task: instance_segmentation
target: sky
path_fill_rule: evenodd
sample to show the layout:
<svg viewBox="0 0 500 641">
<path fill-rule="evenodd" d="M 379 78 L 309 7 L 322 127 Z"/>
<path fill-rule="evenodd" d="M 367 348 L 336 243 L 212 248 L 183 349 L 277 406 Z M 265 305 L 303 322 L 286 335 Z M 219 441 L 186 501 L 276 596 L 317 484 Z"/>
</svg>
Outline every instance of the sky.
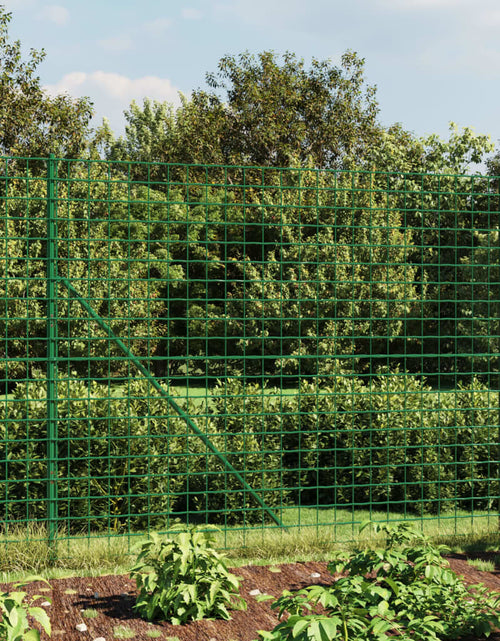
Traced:
<svg viewBox="0 0 500 641">
<path fill-rule="evenodd" d="M 0 0 L 13 15 L 9 31 L 12 39 L 20 39 L 26 53 L 31 48 L 46 50 L 46 58 L 38 70 L 42 85 L 50 92 L 90 97 L 94 104 L 96 126 L 106 117 L 117 134 L 123 133 L 125 124 L 124 112 L 134 99 L 141 105 L 144 96 L 179 105 L 179 91 L 188 96 L 193 89 L 206 88 L 205 73 L 216 71 L 220 57 L 248 51 L 255 53 L 271 50 L 279 54 L 290 50 L 308 65 L 313 58 L 339 64 L 342 53 L 349 49 L 365 59 L 365 73 L 368 84 L 376 86 L 382 124 L 388 126 L 396 122 L 419 137 L 436 133 L 447 139 L 450 121 L 473 128 L 477 133 L 488 134 L 500 149 L 500 121 L 497 102 L 500 92 L 500 0 L 295 0 L 54 0 Z"/>
</svg>

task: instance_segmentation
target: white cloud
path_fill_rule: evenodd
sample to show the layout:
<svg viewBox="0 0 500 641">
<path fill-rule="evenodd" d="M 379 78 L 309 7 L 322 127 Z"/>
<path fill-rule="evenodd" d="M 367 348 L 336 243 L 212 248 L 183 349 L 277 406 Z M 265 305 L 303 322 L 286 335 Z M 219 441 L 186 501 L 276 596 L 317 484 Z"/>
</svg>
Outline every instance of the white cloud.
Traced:
<svg viewBox="0 0 500 641">
<path fill-rule="evenodd" d="M 103 116 L 108 118 L 115 130 L 122 131 L 124 123 L 123 111 L 129 108 L 131 101 L 136 100 L 140 105 L 145 97 L 161 101 L 166 101 L 176 105 L 180 105 L 179 90 L 173 86 L 169 79 L 155 76 L 145 76 L 137 78 L 130 78 L 122 74 L 106 72 L 100 70 L 89 73 L 76 71 L 65 75 L 55 84 L 43 87 L 50 95 L 67 94 L 75 97 L 89 96 L 94 103 L 96 118 L 99 123 Z"/>
<path fill-rule="evenodd" d="M 118 73 L 96 71 L 91 73 L 79 72 L 72 72 L 64 76 L 58 83 L 44 87 L 46 91 L 52 95 L 67 93 L 74 95 L 82 95 L 92 89 L 97 89 L 109 98 L 121 100 L 130 100 L 147 96 L 154 99 L 163 100 L 176 100 L 178 91 L 172 84 L 170 80 L 154 76 L 145 76 L 133 79 Z"/>
<path fill-rule="evenodd" d="M 38 15 L 40 19 L 52 22 L 57 25 L 62 26 L 68 24 L 70 18 L 70 14 L 67 8 L 59 5 L 47 5 L 42 9 Z"/>
<path fill-rule="evenodd" d="M 191 20 L 195 20 L 200 19 L 202 18 L 202 14 L 199 10 L 192 8 L 186 8 L 182 10 L 181 14 L 184 19 Z"/>
<path fill-rule="evenodd" d="M 43 88 L 51 95 L 56 95 L 62 93 L 74 94 L 74 91 L 84 84 L 88 74 L 81 72 L 72 72 L 64 76 L 60 82 L 55 85 L 48 85 Z"/>
</svg>

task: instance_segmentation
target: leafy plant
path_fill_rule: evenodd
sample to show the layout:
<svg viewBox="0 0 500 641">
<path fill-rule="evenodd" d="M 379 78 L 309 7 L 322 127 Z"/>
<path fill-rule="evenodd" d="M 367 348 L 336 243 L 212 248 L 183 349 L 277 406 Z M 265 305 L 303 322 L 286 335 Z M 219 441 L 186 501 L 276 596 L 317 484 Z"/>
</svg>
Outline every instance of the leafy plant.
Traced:
<svg viewBox="0 0 500 641">
<path fill-rule="evenodd" d="M 386 533 L 385 548 L 373 550 L 359 550 L 347 557 L 338 552 L 335 559 L 328 567 L 330 571 L 345 573 L 331 587 L 315 585 L 295 593 L 285 592 L 271 607 L 278 610 L 280 619 L 287 611 L 290 616 L 271 631 L 260 631 L 260 641 L 320 641 L 341 639 L 345 641 L 364 641 L 368 638 L 380 640 L 396 637 L 402 641 L 425 641 L 454 639 L 470 634 L 488 637 L 493 628 L 500 625 L 500 596 L 489 596 L 485 587 L 480 584 L 468 589 L 461 577 L 455 575 L 442 555 L 448 549 L 443 546 L 435 546 L 421 533 L 404 523 L 394 526 L 366 523 L 361 526 L 360 531 L 370 525 L 378 532 Z"/>
<path fill-rule="evenodd" d="M 23 583 L 14 584 L 15 591 L 11 592 L 5 592 L 0 594 L 0 641 L 40 641 L 40 634 L 39 630 L 31 628 L 28 620 L 28 616 L 36 620 L 42 627 L 46 633 L 50 636 L 51 632 L 51 627 L 50 620 L 45 610 L 41 607 L 33 605 L 34 601 L 40 598 L 48 599 L 39 595 L 34 595 L 26 604 L 25 600 L 27 595 L 25 591 L 18 589 L 23 587 L 28 583 L 34 581 L 43 581 L 47 583 L 43 578 L 36 576 L 28 577 Z"/>
<path fill-rule="evenodd" d="M 214 388 L 209 409 L 210 423 L 220 435 L 220 443 L 227 441 L 230 460 L 237 469 L 244 469 L 245 461 L 251 461 L 247 468 L 252 486 L 262 492 L 267 504 L 274 505 L 283 499 L 304 505 L 370 505 L 415 513 L 431 513 L 448 511 L 457 507 L 469 510 L 489 509 L 496 485 L 491 462 L 497 458 L 498 447 L 492 427 L 495 423 L 493 393 L 475 379 L 468 387 L 460 386 L 456 392 L 444 393 L 434 390 L 423 380 L 396 369 L 382 372 L 368 384 L 340 369 L 330 377 L 313 381 L 301 380 L 295 394 L 238 379 L 221 382 Z M 224 507 L 223 476 L 213 475 L 204 495 L 200 486 L 200 502 L 220 488 L 211 501 Z M 227 501 L 237 512 L 236 495 L 228 493 Z M 284 497 L 275 488 L 287 488 Z"/>
<path fill-rule="evenodd" d="M 212 521 L 224 522 L 236 514 L 238 519 L 244 515 L 246 522 L 262 520 L 262 511 L 250 496 L 241 504 L 241 483 L 235 476 L 226 474 L 223 464 L 205 447 L 199 437 L 186 428 L 186 423 L 145 379 L 131 379 L 120 395 L 110 386 L 91 381 L 87 383 L 77 378 L 60 376 L 58 383 L 58 492 L 68 498 L 59 508 L 60 518 L 71 515 L 70 526 L 73 532 L 88 526 L 98 530 L 106 529 L 163 527 L 171 512 L 201 511 Z M 9 404 L 0 404 L 0 438 L 7 442 L 8 460 L 0 475 L 0 483 L 4 487 L 0 507 L 12 522 L 24 520 L 28 508 L 30 519 L 46 519 L 46 484 L 47 470 L 46 441 L 47 381 L 41 378 L 16 384 Z M 259 449 L 259 435 L 238 433 L 234 434 L 218 432 L 219 423 L 208 419 L 204 410 L 190 400 L 183 406 L 196 422 L 203 421 L 203 426 L 213 443 L 225 454 L 235 468 L 245 473 L 247 481 L 258 491 L 268 505 L 278 505 L 284 494 L 278 490 L 283 487 L 280 453 Z M 177 393 L 170 386 L 168 393 L 174 397 Z M 29 424 L 29 440 L 26 439 L 27 420 Z M 29 493 L 29 507 L 24 501 Z"/>
<path fill-rule="evenodd" d="M 139 594 L 134 607 L 140 616 L 150 621 L 160 619 L 176 624 L 207 618 L 215 618 L 230 619 L 228 608 L 246 609 L 246 604 L 237 594 L 239 587 L 239 579 L 228 571 L 223 557 L 211 545 L 214 540 L 214 535 L 195 526 L 187 527 L 181 525 L 172 527 L 168 532 L 172 535 L 163 541 L 156 533 L 152 533 L 149 540 L 143 543 L 134 566 L 130 571 L 131 577 L 135 578 Z"/>
</svg>

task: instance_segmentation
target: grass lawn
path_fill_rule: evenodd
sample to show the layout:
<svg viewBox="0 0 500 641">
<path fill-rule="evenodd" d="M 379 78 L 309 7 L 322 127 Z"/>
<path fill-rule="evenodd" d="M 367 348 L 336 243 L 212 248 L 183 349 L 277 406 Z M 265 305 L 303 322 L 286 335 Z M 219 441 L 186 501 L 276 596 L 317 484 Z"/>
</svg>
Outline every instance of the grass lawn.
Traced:
<svg viewBox="0 0 500 641">
<path fill-rule="evenodd" d="M 383 539 L 377 539 L 367 528 L 360 537 L 357 530 L 364 520 L 390 521 L 394 523 L 406 520 L 413 522 L 436 542 L 445 544 L 456 550 L 500 550 L 499 514 L 491 512 L 468 513 L 459 511 L 439 516 L 406 516 L 395 513 L 290 507 L 283 510 L 282 517 L 286 530 L 271 525 L 230 527 L 216 533 L 218 547 L 226 551 L 230 565 L 263 564 L 311 560 L 327 560 L 332 551 L 340 548 L 349 549 L 357 545 L 379 545 Z M 35 572 L 49 578 L 76 575 L 122 574 L 127 572 L 135 555 L 134 548 L 148 537 L 145 532 L 97 534 L 67 537 L 61 531 L 58 546 L 58 559 L 51 564 L 51 552 L 46 541 L 46 531 L 40 526 L 32 528 L 28 537 L 25 529 L 0 537 L 0 582 L 15 581 Z"/>
<path fill-rule="evenodd" d="M 417 517 L 394 512 L 345 509 L 298 507 L 283 507 L 280 514 L 285 530 L 266 522 L 257 526 L 245 525 L 224 528 L 216 534 L 218 547 L 226 551 L 232 564 L 264 563 L 268 564 L 313 559 L 317 560 L 326 559 L 332 551 L 340 547 L 347 549 L 357 544 L 369 545 L 377 543 L 366 529 L 360 538 L 358 532 L 359 524 L 368 519 L 395 523 L 402 520 L 412 521 L 434 540 L 458 548 L 466 546 L 479 549 L 489 546 L 500 552 L 499 514 L 494 511 L 469 513 L 458 511 L 446 514 Z M 62 530 L 58 538 L 57 560 L 53 561 L 53 554 L 46 541 L 47 535 L 43 526 L 32 525 L 29 529 L 9 530 L 8 536 L 0 536 L 0 581 L 16 580 L 28 573 L 41 572 L 49 578 L 71 574 L 86 575 L 127 572 L 134 554 L 133 549 L 147 537 L 145 532 L 121 533 L 112 531 L 103 534 L 85 533 L 79 536 L 66 536 Z M 188 398 L 198 405 L 211 405 L 212 391 L 204 387 L 188 386 L 172 386 L 178 403 L 183 406 Z M 113 387 L 112 396 L 127 396 L 127 385 Z M 299 392 L 295 387 L 282 390 L 282 395 L 293 396 Z M 273 394 L 272 390 L 264 390 L 265 394 Z"/>
</svg>

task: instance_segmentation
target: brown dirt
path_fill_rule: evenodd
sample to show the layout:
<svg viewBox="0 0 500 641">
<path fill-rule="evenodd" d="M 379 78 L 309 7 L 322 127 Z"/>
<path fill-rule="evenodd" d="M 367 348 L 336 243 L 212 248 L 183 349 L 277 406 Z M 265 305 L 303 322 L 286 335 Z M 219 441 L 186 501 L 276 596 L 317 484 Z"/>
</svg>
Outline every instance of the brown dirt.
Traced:
<svg viewBox="0 0 500 641">
<path fill-rule="evenodd" d="M 86 578 L 70 578 L 50 580 L 51 589 L 40 583 L 32 583 L 24 589 L 29 593 L 46 595 L 53 603 L 47 607 L 53 626 L 52 639 L 70 641 L 91 641 L 99 637 L 112 641 L 122 637 L 116 636 L 115 631 L 118 626 L 126 626 L 134 632 L 133 641 L 148 641 L 154 638 L 165 641 L 171 637 L 184 641 L 251 641 L 257 638 L 257 630 L 262 629 L 271 630 L 278 621 L 268 602 L 259 603 L 250 592 L 256 590 L 279 597 L 284 589 L 296 590 L 315 583 L 330 585 L 335 579 L 326 569 L 327 564 L 320 562 L 305 562 L 275 566 L 280 572 L 272 571 L 269 567 L 249 566 L 232 569 L 234 573 L 243 579 L 240 592 L 247 603 L 247 611 L 235 611 L 231 621 L 200 621 L 177 627 L 163 622 L 152 624 L 144 621 L 137 617 L 133 609 L 136 591 L 135 584 L 127 575 Z M 464 577 L 469 584 L 482 583 L 492 590 L 500 592 L 500 566 L 493 572 L 482 572 L 468 564 L 466 555 L 455 555 L 449 558 L 452 569 Z M 93 609 L 99 614 L 94 618 L 82 617 L 82 610 Z M 494 553 L 474 554 L 474 558 L 493 559 Z M 88 629 L 85 633 L 77 631 L 75 626 L 84 622 Z M 500 632 L 489 636 L 490 641 L 500 641 Z M 6 584 L 0 584 L 2 591 L 11 588 Z M 153 631 L 161 634 L 157 637 L 150 636 Z M 320 573 L 320 578 L 310 576 L 315 573 Z M 42 639 L 46 641 L 48 637 L 42 632 Z"/>
</svg>

